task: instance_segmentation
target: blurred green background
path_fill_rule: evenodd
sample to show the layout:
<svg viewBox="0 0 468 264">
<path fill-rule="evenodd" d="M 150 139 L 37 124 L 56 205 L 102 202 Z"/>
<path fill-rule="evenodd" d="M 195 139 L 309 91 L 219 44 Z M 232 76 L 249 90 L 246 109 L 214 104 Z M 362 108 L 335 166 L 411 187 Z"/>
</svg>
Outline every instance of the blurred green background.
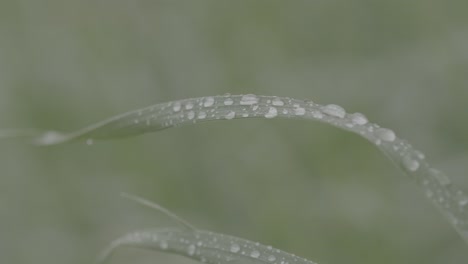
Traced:
<svg viewBox="0 0 468 264">
<path fill-rule="evenodd" d="M 366 113 L 371 120 L 394 130 L 427 154 L 429 161 L 448 173 L 461 188 L 468 191 L 468 124 L 468 21 L 466 0 L 414 0 L 376 1 L 356 0 L 280 1 L 240 0 L 236 1 L 62 0 L 0 0 L 0 128 L 27 128 L 73 130 L 119 113 L 159 102 L 206 95 L 249 93 L 307 98 L 323 104 L 336 103 L 349 110 Z M 401 173 L 371 145 L 359 137 L 322 124 L 278 119 L 214 122 L 121 140 L 98 142 L 92 146 L 73 144 L 38 149 L 15 141 L 0 141 L 0 263 L 71 264 L 91 263 L 108 242 L 127 231 L 143 228 L 174 225 L 164 216 L 118 197 L 122 191 L 139 195 L 160 203 L 200 228 L 233 235 L 268 244 L 323 264 L 467 263 L 467 246 L 411 181 Z M 196 263 L 189 260 L 160 253 L 122 248 L 110 263 Z"/>
</svg>

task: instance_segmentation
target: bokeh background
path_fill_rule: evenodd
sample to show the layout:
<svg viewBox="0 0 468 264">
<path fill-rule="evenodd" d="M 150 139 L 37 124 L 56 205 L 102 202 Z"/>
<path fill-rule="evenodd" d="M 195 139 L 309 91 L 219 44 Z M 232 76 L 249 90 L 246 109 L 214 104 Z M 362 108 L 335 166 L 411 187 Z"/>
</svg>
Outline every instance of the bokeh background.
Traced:
<svg viewBox="0 0 468 264">
<path fill-rule="evenodd" d="M 462 189 L 468 190 L 468 110 L 468 0 L 399 0 L 389 1 L 343 0 L 293 1 L 227 0 L 172 1 L 168 0 L 0 0 L 0 127 L 73 130 L 119 113 L 164 101 L 207 95 L 249 93 L 307 98 L 324 104 L 336 103 L 351 111 L 363 112 L 373 121 L 390 128 L 425 152 L 436 167 L 446 171 Z M 360 263 L 467 263 L 467 246 L 424 196 L 419 188 L 381 155 L 377 149 L 359 137 L 319 123 L 279 120 L 243 120 L 212 122 L 121 140 L 38 148 L 16 141 L 0 141 L 0 263 L 71 264 L 92 263 L 95 257 L 111 240 L 128 231 L 142 228 L 172 226 L 173 222 L 162 215 L 120 198 L 121 191 L 139 195 L 160 203 L 200 228 L 238 236 L 268 244 L 323 264 Z M 180 257 L 149 251 L 121 249 L 110 263 L 196 263 Z"/>
</svg>

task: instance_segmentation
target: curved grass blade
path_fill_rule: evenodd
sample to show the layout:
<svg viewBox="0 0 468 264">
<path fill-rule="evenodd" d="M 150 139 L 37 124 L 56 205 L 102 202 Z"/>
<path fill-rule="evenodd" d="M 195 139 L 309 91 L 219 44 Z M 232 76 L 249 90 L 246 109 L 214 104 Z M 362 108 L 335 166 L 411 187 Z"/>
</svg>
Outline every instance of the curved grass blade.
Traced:
<svg viewBox="0 0 468 264">
<path fill-rule="evenodd" d="M 159 211 L 179 223 L 185 228 L 157 229 L 137 231 L 129 233 L 113 241 L 100 255 L 97 262 L 102 263 L 109 259 L 114 251 L 118 248 L 123 246 L 161 251 L 172 253 L 183 256 L 206 263 L 216 264 L 229 262 L 250 263 L 289 264 L 314 264 L 313 262 L 277 249 L 244 239 L 208 231 L 198 230 L 185 220 L 159 205 L 137 196 L 127 194 L 123 194 L 122 196 L 138 203 Z"/>
<path fill-rule="evenodd" d="M 215 264 L 231 262 L 246 263 L 244 262 L 278 264 L 315 264 L 313 262 L 286 252 L 277 249 L 247 240 L 222 234 L 200 230 L 187 231 L 186 229 L 160 229 L 136 231 L 127 234 L 113 241 L 109 247 L 102 253 L 97 262 L 102 263 L 109 259 L 113 252 L 118 248 L 124 246 L 154 250 L 166 252 L 184 256 L 205 263 Z"/>
<path fill-rule="evenodd" d="M 201 97 L 162 103 L 158 104 L 119 115 L 72 133 L 48 132 L 33 138 L 33 142 L 38 145 L 53 145 L 78 140 L 85 140 L 90 144 L 96 139 L 107 139 L 119 137 L 136 135 L 161 130 L 167 128 L 214 120 L 242 118 L 265 118 L 269 119 L 277 117 L 320 121 L 357 134 L 367 139 L 380 149 L 384 154 L 422 187 L 426 195 L 446 217 L 468 244 L 468 198 L 461 190 L 454 186 L 446 175 L 428 164 L 423 154 L 404 140 L 398 138 L 393 131 L 368 121 L 364 115 L 359 113 L 348 114 L 342 107 L 333 104 L 325 106 L 309 101 L 283 97 L 248 95 L 232 95 Z"/>
</svg>

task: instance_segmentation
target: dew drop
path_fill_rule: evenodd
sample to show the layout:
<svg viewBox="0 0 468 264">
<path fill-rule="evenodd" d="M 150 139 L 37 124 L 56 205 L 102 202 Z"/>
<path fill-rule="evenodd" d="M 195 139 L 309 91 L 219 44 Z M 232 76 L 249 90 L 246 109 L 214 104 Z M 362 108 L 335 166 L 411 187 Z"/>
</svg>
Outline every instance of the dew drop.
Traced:
<svg viewBox="0 0 468 264">
<path fill-rule="evenodd" d="M 195 254 L 196 250 L 196 246 L 192 244 L 190 245 L 189 246 L 187 250 L 187 252 L 189 256 L 193 256 Z"/>
<path fill-rule="evenodd" d="M 195 105 L 191 102 L 189 102 L 185 105 L 185 109 L 189 110 L 193 108 L 194 106 Z"/>
<path fill-rule="evenodd" d="M 385 128 L 380 128 L 375 131 L 377 137 L 384 141 L 391 142 L 392 142 L 396 139 L 396 135 L 395 134 L 392 130 Z"/>
<path fill-rule="evenodd" d="M 323 114 L 321 112 L 315 111 L 317 112 L 313 112 L 313 114 L 312 114 L 314 118 L 318 119 L 322 119 L 323 118 Z"/>
<path fill-rule="evenodd" d="M 86 140 L 86 144 L 89 145 L 89 146 L 94 144 L 94 140 L 90 138 Z"/>
<path fill-rule="evenodd" d="M 227 98 L 224 102 L 224 105 L 228 106 L 233 104 L 234 103 L 232 99 L 231 98 Z"/>
<path fill-rule="evenodd" d="M 180 111 L 181 109 L 181 103 L 179 102 L 175 102 L 173 106 L 173 111 L 176 112 Z"/>
<path fill-rule="evenodd" d="M 193 111 L 189 111 L 187 114 L 187 118 L 190 120 L 194 119 L 195 115 L 195 112 Z"/>
<path fill-rule="evenodd" d="M 333 104 L 329 104 L 322 108 L 322 110 L 324 113 L 329 115 L 332 116 L 340 118 L 344 118 L 346 114 L 346 111 L 340 106 Z"/>
<path fill-rule="evenodd" d="M 468 205 L 468 198 L 463 198 L 465 199 L 461 199 L 459 202 L 459 206 L 463 207 L 467 205 Z"/>
<path fill-rule="evenodd" d="M 275 106 L 284 106 L 284 102 L 280 99 L 278 98 L 274 98 L 272 101 L 272 105 Z"/>
<path fill-rule="evenodd" d="M 424 153 L 423 153 L 420 151 L 416 150 L 415 153 L 417 157 L 421 160 L 425 159 L 425 157 Z"/>
<path fill-rule="evenodd" d="M 268 111 L 265 115 L 265 118 L 273 118 L 277 116 L 278 115 L 277 110 L 275 107 L 270 107 Z"/>
<path fill-rule="evenodd" d="M 276 258 L 274 255 L 269 255 L 268 257 L 268 261 L 273 262 L 277 259 Z"/>
<path fill-rule="evenodd" d="M 214 105 L 214 98 L 212 97 L 206 97 L 204 100 L 204 107 L 210 107 Z"/>
<path fill-rule="evenodd" d="M 258 258 L 260 256 L 260 252 L 256 250 L 253 250 L 250 254 L 250 256 L 254 258 Z"/>
<path fill-rule="evenodd" d="M 259 103 L 257 102 L 259 101 L 257 96 L 252 94 L 246 94 L 248 95 L 243 95 L 240 102 L 241 105 L 251 105 Z"/>
<path fill-rule="evenodd" d="M 240 246 L 237 244 L 232 244 L 230 248 L 230 250 L 232 253 L 236 253 L 240 251 Z"/>
<path fill-rule="evenodd" d="M 295 108 L 294 111 L 296 116 L 303 116 L 305 113 L 305 109 L 300 107 L 299 108 Z"/>
<path fill-rule="evenodd" d="M 442 172 L 438 170 L 432 168 L 429 170 L 429 174 L 435 178 L 436 178 L 439 183 L 445 186 L 447 186 L 451 184 L 451 180 L 449 179 L 447 175 L 446 175 Z"/>
<path fill-rule="evenodd" d="M 200 113 L 199 111 L 198 118 L 201 119 L 205 119 L 207 115 L 206 112 L 202 111 Z"/>
<path fill-rule="evenodd" d="M 355 113 L 351 115 L 351 121 L 355 124 L 360 125 L 364 125 L 368 123 L 368 120 L 366 116 L 361 113 Z"/>
<path fill-rule="evenodd" d="M 414 171 L 418 170 L 419 166 L 420 166 L 419 162 L 415 160 L 409 155 L 407 155 L 407 156 L 403 158 L 403 165 L 406 169 L 410 171 Z"/>
<path fill-rule="evenodd" d="M 235 112 L 233 111 L 231 111 L 225 115 L 225 119 L 228 119 L 229 120 L 234 118 L 235 116 Z"/>
<path fill-rule="evenodd" d="M 159 245 L 161 249 L 165 250 L 168 249 L 168 245 L 166 241 L 160 241 Z"/>
</svg>

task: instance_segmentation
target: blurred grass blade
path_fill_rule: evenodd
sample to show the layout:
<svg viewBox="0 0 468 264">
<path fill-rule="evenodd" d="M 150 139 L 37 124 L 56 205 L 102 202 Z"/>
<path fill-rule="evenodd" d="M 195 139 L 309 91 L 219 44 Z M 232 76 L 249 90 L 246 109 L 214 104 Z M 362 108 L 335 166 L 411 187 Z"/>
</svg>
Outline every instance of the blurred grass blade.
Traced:
<svg viewBox="0 0 468 264">
<path fill-rule="evenodd" d="M 168 252 L 183 256 L 206 263 L 212 263 L 212 264 L 237 262 L 242 263 L 279 263 L 284 264 L 288 263 L 309 264 L 315 264 L 307 260 L 268 246 L 266 246 L 243 239 L 231 236 L 206 231 L 198 230 L 187 221 L 179 217 L 170 211 L 159 205 L 150 201 L 134 195 L 123 193 L 123 197 L 156 210 L 160 212 L 182 224 L 184 228 L 158 229 L 131 232 L 113 241 L 101 254 L 98 259 L 98 263 L 102 263 L 109 259 L 113 252 L 118 248 L 122 246 L 155 250 Z"/>
<path fill-rule="evenodd" d="M 202 97 L 162 103 L 116 116 L 72 133 L 63 133 L 52 131 L 44 133 L 33 138 L 33 143 L 39 145 L 53 145 L 78 140 L 85 140 L 90 143 L 97 139 L 107 139 L 125 136 L 137 135 L 172 127 L 222 119 L 228 120 L 238 118 L 265 118 L 270 119 L 278 117 L 299 119 L 316 120 L 360 135 L 374 144 L 391 160 L 422 187 L 426 195 L 439 209 L 468 244 L 468 198 L 461 190 L 454 186 L 446 175 L 428 164 L 423 154 L 414 148 L 407 142 L 397 137 L 393 131 L 368 121 L 366 117 L 359 113 L 348 114 L 342 107 L 331 104 L 325 106 L 309 101 L 290 98 L 247 94 L 248 95 L 231 95 Z"/>
<path fill-rule="evenodd" d="M 198 230 L 189 231 L 180 229 L 162 229 L 158 230 L 147 230 L 131 232 L 113 241 L 107 249 L 105 249 L 98 259 L 98 263 L 102 263 L 109 259 L 113 252 L 119 247 L 123 246 L 161 251 L 184 256 L 205 263 L 215 264 L 236 262 L 241 263 L 246 263 L 294 264 L 315 264 L 313 262 L 277 249 L 247 240 L 231 236 L 206 231 Z"/>
</svg>

